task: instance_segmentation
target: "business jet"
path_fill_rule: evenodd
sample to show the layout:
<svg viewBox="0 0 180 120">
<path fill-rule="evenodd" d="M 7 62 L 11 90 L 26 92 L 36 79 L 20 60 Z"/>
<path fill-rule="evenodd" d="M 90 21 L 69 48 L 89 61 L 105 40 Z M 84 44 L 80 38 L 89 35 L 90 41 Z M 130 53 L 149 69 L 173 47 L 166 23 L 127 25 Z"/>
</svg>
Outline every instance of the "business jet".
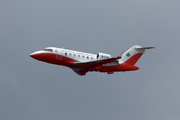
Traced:
<svg viewBox="0 0 180 120">
<path fill-rule="evenodd" d="M 115 72 L 134 71 L 139 69 L 135 64 L 145 51 L 147 49 L 151 49 L 155 47 L 142 47 L 138 45 L 135 45 L 133 46 L 125 52 L 123 53 L 119 56 L 115 57 L 113 57 L 109 54 L 99 52 L 98 54 L 85 53 L 83 52 L 66 49 L 62 48 L 52 47 L 48 47 L 42 50 L 34 52 L 35 53 L 30 54 L 31 57 L 35 59 L 40 61 L 45 62 L 52 64 L 65 66 L 70 68 L 76 73 L 81 76 L 85 76 L 87 72 L 97 71 L 95 72 L 104 72 L 108 74 L 112 74 Z"/>
</svg>

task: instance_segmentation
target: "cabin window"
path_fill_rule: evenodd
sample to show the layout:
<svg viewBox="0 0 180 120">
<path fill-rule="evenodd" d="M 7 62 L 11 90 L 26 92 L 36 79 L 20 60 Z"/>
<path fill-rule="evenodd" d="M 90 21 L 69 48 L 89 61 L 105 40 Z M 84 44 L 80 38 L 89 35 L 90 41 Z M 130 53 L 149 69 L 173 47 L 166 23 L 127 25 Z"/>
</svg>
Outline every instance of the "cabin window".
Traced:
<svg viewBox="0 0 180 120">
<path fill-rule="evenodd" d="M 54 52 L 53 51 L 52 49 L 44 49 L 44 51 Z"/>
<path fill-rule="evenodd" d="M 89 59 L 88 55 L 87 58 L 88 59 Z"/>
<path fill-rule="evenodd" d="M 91 60 L 93 60 L 93 57 L 91 57 Z"/>
<path fill-rule="evenodd" d="M 80 55 L 77 56 L 80 57 Z"/>
<path fill-rule="evenodd" d="M 71 53 L 68 54 L 71 56 Z"/>
<path fill-rule="evenodd" d="M 82 56 L 83 58 L 85 57 L 83 56 Z"/>
<path fill-rule="evenodd" d="M 67 56 L 67 53 L 65 53 L 65 56 Z"/>
<path fill-rule="evenodd" d="M 74 54 L 74 58 L 76 55 L 77 54 Z"/>
</svg>

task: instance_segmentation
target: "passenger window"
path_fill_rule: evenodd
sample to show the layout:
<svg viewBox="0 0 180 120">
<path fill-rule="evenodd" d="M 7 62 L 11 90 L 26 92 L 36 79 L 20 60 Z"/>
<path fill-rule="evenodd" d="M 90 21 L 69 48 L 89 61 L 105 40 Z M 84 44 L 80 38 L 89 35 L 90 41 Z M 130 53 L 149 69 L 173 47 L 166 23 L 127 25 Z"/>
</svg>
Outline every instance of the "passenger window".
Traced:
<svg viewBox="0 0 180 120">
<path fill-rule="evenodd" d="M 91 57 L 91 60 L 93 60 L 93 57 Z"/>
<path fill-rule="evenodd" d="M 74 54 L 74 58 L 76 55 L 77 54 Z"/>
<path fill-rule="evenodd" d="M 85 57 L 83 56 L 82 56 L 83 58 Z"/>
<path fill-rule="evenodd" d="M 65 53 L 65 56 L 67 56 L 67 53 Z"/>
<path fill-rule="evenodd" d="M 89 59 L 88 55 L 87 58 L 88 59 Z"/>
<path fill-rule="evenodd" d="M 77 56 L 80 57 L 80 55 Z"/>
</svg>

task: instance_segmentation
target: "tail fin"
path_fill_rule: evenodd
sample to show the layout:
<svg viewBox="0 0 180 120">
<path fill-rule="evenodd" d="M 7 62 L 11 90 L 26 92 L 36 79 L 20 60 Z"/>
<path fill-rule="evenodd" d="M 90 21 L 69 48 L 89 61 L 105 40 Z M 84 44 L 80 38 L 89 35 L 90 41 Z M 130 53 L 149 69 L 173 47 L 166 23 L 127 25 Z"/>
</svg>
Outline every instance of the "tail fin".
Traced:
<svg viewBox="0 0 180 120">
<path fill-rule="evenodd" d="M 136 63 L 145 51 L 147 49 L 151 49 L 155 47 L 142 47 L 138 45 L 135 45 L 132 47 L 124 53 L 123 54 L 121 60 L 121 61 L 127 63 L 131 65 L 135 65 Z"/>
</svg>

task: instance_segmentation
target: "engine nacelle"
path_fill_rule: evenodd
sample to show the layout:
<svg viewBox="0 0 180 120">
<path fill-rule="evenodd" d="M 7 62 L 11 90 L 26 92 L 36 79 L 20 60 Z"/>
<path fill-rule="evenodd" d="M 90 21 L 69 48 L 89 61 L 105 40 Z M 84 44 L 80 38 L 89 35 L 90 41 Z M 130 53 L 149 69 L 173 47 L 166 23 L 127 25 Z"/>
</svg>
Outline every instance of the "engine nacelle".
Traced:
<svg viewBox="0 0 180 120">
<path fill-rule="evenodd" d="M 98 60 L 111 58 L 111 55 L 103 53 L 99 53 L 98 52 L 97 57 Z"/>
</svg>

